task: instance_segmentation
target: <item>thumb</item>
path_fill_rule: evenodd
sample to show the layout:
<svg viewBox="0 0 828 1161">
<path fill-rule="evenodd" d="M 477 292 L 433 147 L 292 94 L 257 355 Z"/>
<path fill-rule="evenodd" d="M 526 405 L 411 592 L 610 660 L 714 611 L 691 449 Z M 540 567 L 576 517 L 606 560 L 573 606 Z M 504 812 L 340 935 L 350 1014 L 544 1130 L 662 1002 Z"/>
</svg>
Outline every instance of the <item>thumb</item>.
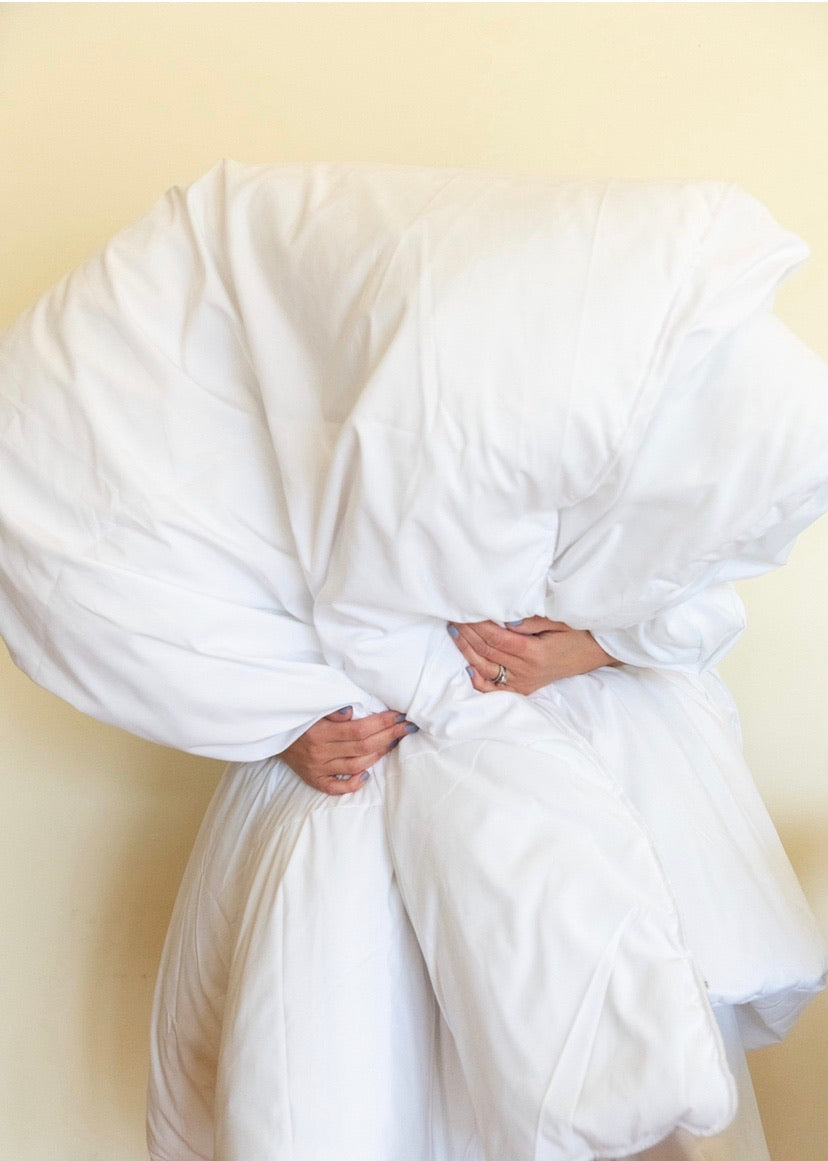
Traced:
<svg viewBox="0 0 828 1161">
<path fill-rule="evenodd" d="M 342 708 L 326 716 L 326 720 L 337 722 L 347 721 L 351 719 L 353 715 L 353 707 L 349 705 Z"/>
</svg>

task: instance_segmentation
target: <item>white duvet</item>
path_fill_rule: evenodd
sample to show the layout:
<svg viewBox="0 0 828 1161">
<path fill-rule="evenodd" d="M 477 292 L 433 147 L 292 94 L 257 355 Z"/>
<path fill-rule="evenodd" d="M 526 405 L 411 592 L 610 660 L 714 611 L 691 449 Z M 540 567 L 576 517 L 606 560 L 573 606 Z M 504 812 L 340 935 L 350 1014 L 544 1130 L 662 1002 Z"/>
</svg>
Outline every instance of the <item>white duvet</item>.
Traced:
<svg viewBox="0 0 828 1161">
<path fill-rule="evenodd" d="M 0 513 L 2 633 L 16 662 L 35 679 L 90 714 L 166 744 L 247 763 L 228 770 L 194 855 L 167 942 L 156 1007 L 150 1126 L 152 1155 L 164 1161 L 420 1161 L 579 1161 L 634 1154 L 677 1128 L 714 1135 L 733 1118 L 736 1092 L 712 1006 L 733 1006 L 745 1043 L 781 1036 L 825 977 L 826 951 L 742 760 L 727 695 L 709 669 L 744 625 L 730 582 L 782 564 L 798 532 L 828 508 L 828 369 L 770 313 L 775 286 L 806 257 L 806 248 L 739 188 L 717 183 L 556 182 L 540 177 L 374 165 L 244 166 L 224 161 L 187 189 L 176 188 L 28 311 L 0 341 Z M 446 620 L 514 619 L 540 613 L 589 629 L 625 666 L 558 683 L 532 698 L 475 694 L 445 629 Z M 353 801 L 319 797 L 271 758 L 316 719 L 347 703 L 361 713 L 391 705 L 420 725 Z M 374 1003 L 354 1003 L 352 1027 L 330 979 L 309 988 L 327 957 L 302 932 L 322 915 L 352 987 L 361 962 L 374 965 Z M 378 1071 L 374 1116 L 357 1124 L 317 1080 L 340 1050 L 356 1073 Z M 358 898 L 326 895 L 322 885 L 352 860 L 377 872 Z M 328 1011 L 329 1042 L 311 1033 Z"/>
</svg>

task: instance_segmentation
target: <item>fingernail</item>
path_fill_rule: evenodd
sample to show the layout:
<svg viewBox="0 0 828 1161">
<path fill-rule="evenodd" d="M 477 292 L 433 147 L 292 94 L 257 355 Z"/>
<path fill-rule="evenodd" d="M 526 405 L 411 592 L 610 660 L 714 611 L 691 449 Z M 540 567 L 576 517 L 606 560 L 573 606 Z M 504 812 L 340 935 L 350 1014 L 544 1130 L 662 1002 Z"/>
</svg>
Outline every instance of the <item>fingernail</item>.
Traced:
<svg viewBox="0 0 828 1161">
<path fill-rule="evenodd" d="M 394 741 L 389 747 L 389 751 L 392 750 L 398 746 L 402 738 L 398 738 L 394 740 Z"/>
<path fill-rule="evenodd" d="M 447 629 L 450 636 L 455 639 L 459 637 L 459 631 L 456 626 L 452 624 L 448 624 Z"/>
<path fill-rule="evenodd" d="M 470 678 L 473 678 L 475 675 L 475 671 L 471 666 L 467 666 L 466 671 Z"/>
<path fill-rule="evenodd" d="M 409 722 L 406 728 L 406 734 L 412 734 L 419 731 L 419 727 L 414 723 Z"/>
<path fill-rule="evenodd" d="M 370 771 L 365 771 L 360 777 L 360 782 L 367 782 L 370 778 Z"/>
<path fill-rule="evenodd" d="M 347 705 L 335 712 L 340 713 L 344 713 L 352 709 L 353 708 L 351 705 Z"/>
<path fill-rule="evenodd" d="M 401 713 L 397 715 L 395 720 L 395 724 L 398 724 L 406 720 L 405 714 Z"/>
<path fill-rule="evenodd" d="M 504 624 L 509 627 L 518 627 L 523 623 L 523 619 L 512 621 L 508 621 Z"/>
</svg>

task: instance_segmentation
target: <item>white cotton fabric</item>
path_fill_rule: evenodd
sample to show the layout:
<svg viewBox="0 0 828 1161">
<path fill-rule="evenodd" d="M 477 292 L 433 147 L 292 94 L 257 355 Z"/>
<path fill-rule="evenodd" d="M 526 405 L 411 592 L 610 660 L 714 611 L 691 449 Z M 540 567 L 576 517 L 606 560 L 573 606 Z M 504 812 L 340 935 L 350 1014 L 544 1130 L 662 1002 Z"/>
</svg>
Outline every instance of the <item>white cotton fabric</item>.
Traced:
<svg viewBox="0 0 828 1161">
<path fill-rule="evenodd" d="M 807 254 L 806 247 L 739 188 L 720 183 L 554 182 L 547 178 L 383 165 L 244 166 L 227 160 L 185 189 L 178 187 L 46 295 L 4 335 L 1 348 L 4 638 L 22 667 L 81 709 L 166 744 L 235 760 L 272 754 L 321 710 L 351 703 L 411 705 L 433 645 L 424 620 L 517 619 L 538 611 L 604 632 L 637 626 L 703 588 L 778 564 L 800 529 L 827 506 L 824 365 L 766 311 L 774 288 Z M 688 378 L 706 360 L 726 362 L 740 322 L 753 327 L 735 388 L 716 397 L 716 382 Z M 770 358 L 777 362 L 766 393 L 754 396 L 754 380 Z"/>
<path fill-rule="evenodd" d="M 484 1157 L 559 1161 L 634 1154 L 677 1130 L 716 1135 L 734 1115 L 736 1091 L 710 998 L 738 1006 L 754 1039 L 781 1035 L 823 980 L 826 951 L 740 761 L 692 692 L 660 709 L 662 731 L 630 733 L 679 680 L 718 659 L 744 625 L 729 582 L 783 563 L 797 533 L 828 507 L 828 370 L 770 312 L 774 289 L 808 254 L 753 198 L 721 182 L 558 182 L 542 177 L 376 165 L 243 166 L 226 160 L 188 188 L 176 188 L 24 314 L 0 342 L 0 528 L 3 635 L 23 670 L 86 712 L 166 744 L 237 761 L 269 759 L 318 718 L 343 705 L 404 710 L 422 729 L 384 763 L 384 823 L 397 885 L 454 1048 Z M 186 885 L 159 987 L 178 989 L 173 1008 L 162 1008 L 152 1118 L 203 1156 L 215 1116 L 215 1159 L 327 1161 L 331 1146 L 289 1143 L 319 1062 L 284 1044 L 303 1011 L 285 956 L 301 947 L 302 886 L 327 866 L 323 841 L 295 863 L 291 846 L 325 810 L 282 771 L 289 799 L 274 795 L 277 842 L 258 828 L 271 798 L 258 799 L 240 834 L 234 903 L 185 918 L 193 900 Z M 621 661 L 654 667 L 656 686 L 579 683 L 577 698 L 476 695 L 445 631 L 445 620 L 514 619 L 539 612 L 592 630 Z M 755 919 L 708 946 L 700 885 L 726 916 L 760 903 Z M 404 1009 L 420 1064 L 439 1079 L 421 1001 L 412 993 Z M 446 1088 L 447 1129 L 411 1095 L 403 1121 L 428 1134 L 453 1133 L 454 1102 Z M 386 1048 L 389 1092 L 412 1089 L 389 1037 L 397 1024 L 379 1020 L 371 1032 Z M 178 1054 L 202 1071 L 193 1113 L 179 1114 Z M 386 1122 L 374 1118 L 361 1157 L 394 1157 Z M 409 953 L 393 952 L 394 972 L 418 972 Z M 334 1132 L 334 1104 L 312 1132 Z M 337 1015 L 332 1042 L 355 1037 Z M 368 837 L 361 855 L 388 856 Z"/>
<path fill-rule="evenodd" d="M 187 867 L 164 950 L 153 1017 L 149 1136 L 152 1161 L 249 1161 L 329 1158 L 344 1161 L 481 1161 L 498 1153 L 478 1128 L 456 1046 L 437 1004 L 425 964 L 400 897 L 386 838 L 387 762 L 359 794 L 335 799 L 314 793 L 277 760 L 228 767 L 207 814 Z M 624 666 L 566 680 L 534 697 L 559 708 L 630 797 L 653 833 L 655 850 L 681 903 L 687 940 L 703 975 L 716 977 L 733 934 L 762 964 L 767 990 L 811 985 L 798 972 L 817 944 L 801 893 L 744 766 L 732 704 L 717 675 L 672 674 Z M 739 1094 L 738 1118 L 726 1131 L 702 1139 L 679 1129 L 644 1154 L 648 1161 L 762 1161 L 765 1148 L 738 1028 L 747 1008 L 724 1002 L 737 997 L 709 993 Z M 614 1058 L 601 1081 L 601 1103 L 623 1098 L 641 1115 L 638 1068 Z M 569 937 L 590 921 L 578 882 L 555 886 L 554 918 Z M 553 1012 L 562 997 L 557 962 L 551 961 L 537 993 Z M 459 957 L 463 980 L 493 952 L 488 939 Z M 494 1066 L 522 1096 L 522 1078 L 512 1076 L 503 1057 L 485 1052 L 480 1031 L 481 1067 Z M 537 898 L 509 900 L 510 935 L 522 912 L 544 915 Z M 778 923 L 782 945 L 763 957 L 761 939 Z M 467 930 L 455 917 L 442 930 L 452 944 Z M 543 1015 L 533 1001 L 536 1041 L 545 1043 Z M 436 807 L 452 821 L 456 816 L 441 797 Z M 655 1034 L 675 1047 L 671 1031 L 662 1027 Z M 580 1019 L 592 1019 L 596 1005 L 586 1002 Z M 510 1157 L 527 1156 L 510 1137 Z M 505 892 L 516 885 L 511 877 L 496 888 Z M 786 1003 L 789 1017 L 802 1000 Z"/>
</svg>

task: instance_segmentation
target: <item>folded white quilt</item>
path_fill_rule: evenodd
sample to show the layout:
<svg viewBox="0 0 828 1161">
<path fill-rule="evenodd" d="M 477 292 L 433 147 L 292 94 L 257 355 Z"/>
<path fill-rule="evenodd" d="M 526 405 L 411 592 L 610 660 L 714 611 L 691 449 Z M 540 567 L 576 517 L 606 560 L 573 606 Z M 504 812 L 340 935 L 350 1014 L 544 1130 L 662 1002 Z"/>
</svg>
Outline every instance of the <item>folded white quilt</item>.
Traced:
<svg viewBox="0 0 828 1161">
<path fill-rule="evenodd" d="M 350 702 L 362 713 L 387 705 L 407 712 L 422 730 L 388 761 L 388 827 L 399 884 L 461 1062 L 489 1157 L 566 1161 L 634 1153 L 678 1125 L 712 1134 L 733 1116 L 733 1086 L 697 962 L 685 944 L 680 913 L 649 834 L 627 792 L 555 702 L 473 693 L 444 622 L 545 614 L 595 631 L 622 661 L 703 668 L 719 655 L 742 625 L 725 583 L 782 564 L 798 532 L 828 507 L 828 371 L 769 311 L 775 285 L 806 257 L 805 247 L 738 188 L 717 183 L 552 182 L 549 178 L 374 165 L 245 166 L 224 161 L 187 189 L 177 188 L 25 313 L 0 342 L 0 515 L 2 632 L 17 663 L 36 680 L 95 717 L 191 752 L 248 760 L 276 753 L 319 716 Z M 802 937 L 791 952 L 772 919 L 759 937 L 787 962 L 783 987 L 817 987 L 825 957 L 802 906 Z M 727 968 L 739 1000 L 758 995 L 755 960 L 733 941 Z"/>
</svg>

